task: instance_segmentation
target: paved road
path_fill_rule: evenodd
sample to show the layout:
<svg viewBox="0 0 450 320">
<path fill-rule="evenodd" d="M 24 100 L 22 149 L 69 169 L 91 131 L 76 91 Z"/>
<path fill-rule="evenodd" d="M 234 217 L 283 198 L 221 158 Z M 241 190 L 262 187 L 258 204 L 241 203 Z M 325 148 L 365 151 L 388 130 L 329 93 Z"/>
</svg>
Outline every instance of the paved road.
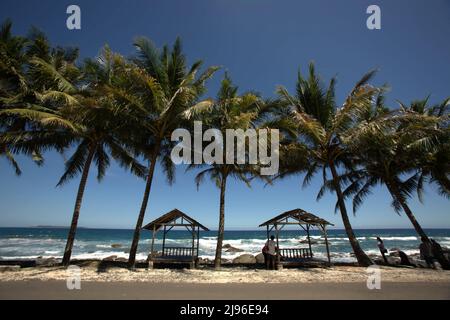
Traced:
<svg viewBox="0 0 450 320">
<path fill-rule="evenodd" d="M 442 283 L 428 283 L 424 282 L 408 283 L 400 283 L 384 282 L 380 290 L 368 290 L 364 283 L 321 283 L 289 284 L 184 284 L 162 283 L 126 282 L 82 282 L 80 290 L 68 290 L 64 281 L 46 281 L 32 280 L 30 281 L 22 281 L 0 282 L 0 299 L 203 299 L 290 299 L 416 299 L 450 299 L 450 282 Z"/>
</svg>

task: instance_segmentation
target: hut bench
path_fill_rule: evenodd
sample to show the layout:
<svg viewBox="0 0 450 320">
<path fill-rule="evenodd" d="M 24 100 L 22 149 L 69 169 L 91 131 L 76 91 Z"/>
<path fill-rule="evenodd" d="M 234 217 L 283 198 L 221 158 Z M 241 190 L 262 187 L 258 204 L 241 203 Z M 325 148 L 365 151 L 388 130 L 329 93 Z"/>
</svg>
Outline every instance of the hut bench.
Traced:
<svg viewBox="0 0 450 320">
<path fill-rule="evenodd" d="M 191 247 L 164 247 L 164 251 L 163 251 L 161 256 L 164 258 L 168 258 L 169 259 L 173 257 L 178 257 L 183 258 L 183 257 L 191 259 L 192 257 L 196 255 L 194 251 Z"/>
<path fill-rule="evenodd" d="M 295 259 L 299 259 L 312 258 L 312 253 L 309 248 L 280 248 L 279 251 L 280 257 L 281 255 L 281 260 L 287 261 L 290 260 Z"/>
<path fill-rule="evenodd" d="M 149 268 L 153 268 L 154 264 L 181 265 L 187 264 L 190 268 L 194 268 L 198 266 L 198 257 L 199 247 L 200 229 L 207 231 L 209 230 L 191 217 L 177 209 L 174 209 L 143 227 L 143 228 L 152 231 L 152 236 L 151 249 L 147 260 Z M 190 232 L 192 237 L 192 245 L 189 247 L 169 247 L 165 245 L 166 241 L 166 237 L 169 231 L 176 227 L 180 227 L 184 228 Z M 160 254 L 155 250 L 154 244 L 156 235 L 159 230 L 163 230 L 163 235 L 162 250 Z"/>
<path fill-rule="evenodd" d="M 267 239 L 269 239 L 270 232 L 275 231 L 276 243 L 277 245 L 276 266 L 282 268 L 283 265 L 296 265 L 300 266 L 305 265 L 322 264 L 325 262 L 314 258 L 313 257 L 311 242 L 310 231 L 313 228 L 317 228 L 323 235 L 325 239 L 327 258 L 326 265 L 331 265 L 329 246 L 326 228 L 329 225 L 334 225 L 327 221 L 301 209 L 295 209 L 283 213 L 261 224 L 259 227 L 266 227 L 267 231 Z M 279 243 L 279 234 L 285 226 L 299 226 L 306 232 L 308 243 L 308 248 L 280 248 Z"/>
</svg>

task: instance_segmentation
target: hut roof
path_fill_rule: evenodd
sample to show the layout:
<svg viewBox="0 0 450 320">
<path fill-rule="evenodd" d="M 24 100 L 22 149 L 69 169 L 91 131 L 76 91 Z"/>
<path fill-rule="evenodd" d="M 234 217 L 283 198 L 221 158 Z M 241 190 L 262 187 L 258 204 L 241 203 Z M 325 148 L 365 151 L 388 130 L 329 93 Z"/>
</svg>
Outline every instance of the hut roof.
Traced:
<svg viewBox="0 0 450 320">
<path fill-rule="evenodd" d="M 143 229 L 151 230 L 151 231 L 155 230 L 155 231 L 160 229 L 165 225 L 174 225 L 174 222 L 179 219 L 182 219 L 182 223 L 177 223 L 176 226 L 192 226 L 199 227 L 205 231 L 209 231 L 209 229 L 201 224 L 197 221 L 183 212 L 177 209 L 174 209 L 169 212 L 163 215 L 151 222 L 144 226 Z"/>
<path fill-rule="evenodd" d="M 301 209 L 297 208 L 283 213 L 261 224 L 259 227 L 276 224 L 282 225 L 285 224 L 289 224 L 289 219 L 295 220 L 298 224 L 321 225 L 333 225 L 333 224 L 321 218 L 320 218 L 313 214 Z"/>
</svg>

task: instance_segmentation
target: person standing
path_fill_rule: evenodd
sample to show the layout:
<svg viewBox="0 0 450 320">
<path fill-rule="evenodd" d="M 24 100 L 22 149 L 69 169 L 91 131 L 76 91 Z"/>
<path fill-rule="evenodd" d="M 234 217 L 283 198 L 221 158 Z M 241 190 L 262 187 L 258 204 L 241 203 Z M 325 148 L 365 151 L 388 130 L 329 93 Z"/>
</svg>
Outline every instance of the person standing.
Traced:
<svg viewBox="0 0 450 320">
<path fill-rule="evenodd" d="M 266 268 L 269 270 L 275 270 L 275 265 L 277 250 L 276 242 L 274 240 L 275 236 L 271 235 L 270 239 L 267 240 L 266 245 L 267 249 L 266 250 L 266 258 L 267 256 L 266 263 Z"/>
<path fill-rule="evenodd" d="M 379 237 L 377 237 L 377 245 L 383 258 L 386 265 L 390 264 L 389 263 L 385 255 L 388 251 L 385 247 L 383 242 L 381 238 Z"/>
<path fill-rule="evenodd" d="M 266 267 L 266 269 L 268 264 L 267 249 L 268 251 L 267 241 L 266 243 L 262 249 L 262 253 L 264 258 L 264 264 Z"/>
</svg>

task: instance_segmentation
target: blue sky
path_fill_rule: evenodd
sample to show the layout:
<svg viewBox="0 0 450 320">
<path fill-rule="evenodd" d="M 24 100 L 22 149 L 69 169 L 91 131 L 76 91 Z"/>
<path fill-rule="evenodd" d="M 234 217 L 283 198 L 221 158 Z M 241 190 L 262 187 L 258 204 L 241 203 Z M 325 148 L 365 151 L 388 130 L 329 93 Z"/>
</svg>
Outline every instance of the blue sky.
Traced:
<svg viewBox="0 0 450 320">
<path fill-rule="evenodd" d="M 450 95 L 450 41 L 450 4 L 449 0 L 417 1 L 400 0 L 378 1 L 353 0 L 339 1 L 228 0 L 178 1 L 173 0 L 155 1 L 113 1 L 109 0 L 81 1 L 43 0 L 39 1 L 3 0 L 0 4 L 0 20 L 10 17 L 14 24 L 14 32 L 24 35 L 32 24 L 45 31 L 53 44 L 79 46 L 82 57 L 96 56 L 103 44 L 108 43 L 112 49 L 126 55 L 133 54 L 132 39 L 141 34 L 152 39 L 158 46 L 173 42 L 176 36 L 182 36 L 185 51 L 190 61 L 200 58 L 208 65 L 222 65 L 242 91 L 254 89 L 267 97 L 274 96 L 275 86 L 283 84 L 292 92 L 298 67 L 305 69 L 312 59 L 324 80 L 337 75 L 337 97 L 340 102 L 362 74 L 374 67 L 379 68 L 375 84 L 390 84 L 389 103 L 395 107 L 395 98 L 405 102 L 431 95 L 431 102 L 438 102 Z M 0 226 L 68 225 L 71 218 L 78 180 L 73 181 L 61 188 L 54 187 L 63 171 L 63 158 L 59 154 L 47 153 L 45 166 L 39 168 L 26 159 L 18 157 L 23 170 L 22 177 L 16 177 L 4 159 L 0 159 Z M 334 213 L 335 195 L 329 194 L 319 202 L 314 201 L 321 181 L 319 177 L 306 189 L 301 189 L 301 177 L 292 177 L 267 188 L 255 182 L 250 190 L 240 182 L 229 181 L 226 203 L 226 227 L 230 229 L 248 229 L 283 211 L 299 207 L 316 214 L 342 228 L 340 216 Z M 93 174 L 88 182 L 79 223 L 84 227 L 133 228 L 139 209 L 145 183 L 113 165 L 102 183 L 97 183 Z M 208 181 L 197 191 L 194 181 L 194 173 L 186 173 L 179 167 L 175 184 L 171 188 L 157 170 L 145 222 L 176 207 L 197 218 L 214 230 L 218 224 L 219 190 Z M 404 215 L 397 216 L 390 206 L 391 197 L 382 186 L 373 193 L 351 220 L 354 228 L 410 228 L 410 223 Z M 449 201 L 437 195 L 433 187 L 428 187 L 423 205 L 414 199 L 409 203 L 423 227 L 450 227 Z M 66 28 L 66 7 L 71 4 L 79 4 L 82 14 L 82 30 L 71 31 Z M 366 29 L 366 8 L 373 3 L 381 6 L 382 30 Z M 210 82 L 208 95 L 215 96 L 223 70 Z"/>
</svg>

